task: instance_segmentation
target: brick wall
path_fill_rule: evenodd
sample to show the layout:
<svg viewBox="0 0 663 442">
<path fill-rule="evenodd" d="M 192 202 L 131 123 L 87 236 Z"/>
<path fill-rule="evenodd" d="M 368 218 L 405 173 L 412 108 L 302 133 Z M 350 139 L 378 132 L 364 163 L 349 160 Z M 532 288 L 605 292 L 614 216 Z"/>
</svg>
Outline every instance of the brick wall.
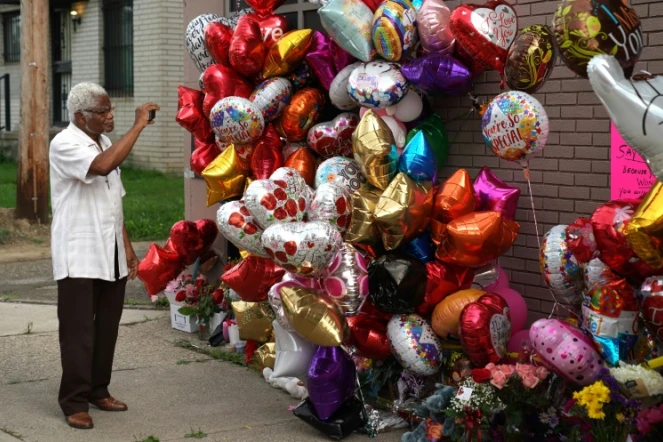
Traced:
<svg viewBox="0 0 663 442">
<path fill-rule="evenodd" d="M 90 0 L 85 7 L 84 13 L 82 16 L 82 23 L 76 27 L 76 32 L 72 32 L 72 86 L 81 82 L 91 82 L 103 85 L 104 77 L 103 52 L 103 16 L 101 10 L 101 0 Z"/>
<path fill-rule="evenodd" d="M 541 236 L 555 224 L 569 224 L 578 217 L 590 215 L 599 204 L 610 199 L 610 120 L 587 80 L 577 77 L 560 62 L 548 82 L 535 96 L 543 104 L 550 119 L 550 134 L 546 147 L 530 160 L 533 199 Z M 551 296 L 544 284 L 539 270 L 537 238 L 526 181 L 519 166 L 498 158 L 483 142 L 480 118 L 475 114 L 463 124 L 459 121 L 448 123 L 449 140 L 456 140 L 451 148 L 448 163 L 443 172 L 445 178 L 459 168 L 467 168 L 474 177 L 482 166 L 488 166 L 505 182 L 519 187 L 522 191 L 516 218 L 521 226 L 520 234 L 514 246 L 500 260 L 500 264 L 509 275 L 512 287 L 526 297 L 532 321 L 550 313 L 553 305 Z M 630 0 L 643 24 L 645 48 L 635 71 L 644 69 L 656 74 L 663 74 L 663 2 L 659 0 Z M 553 14 L 560 2 L 549 0 L 512 0 L 519 17 L 519 28 L 537 24 L 551 25 Z M 461 115 L 472 106 L 468 98 L 437 99 L 433 105 L 445 120 Z M 499 78 L 496 72 L 487 72 L 476 81 L 475 92 L 482 102 L 500 93 Z M 454 8 L 462 3 L 481 3 L 481 1 L 445 1 L 448 6 Z"/>
</svg>

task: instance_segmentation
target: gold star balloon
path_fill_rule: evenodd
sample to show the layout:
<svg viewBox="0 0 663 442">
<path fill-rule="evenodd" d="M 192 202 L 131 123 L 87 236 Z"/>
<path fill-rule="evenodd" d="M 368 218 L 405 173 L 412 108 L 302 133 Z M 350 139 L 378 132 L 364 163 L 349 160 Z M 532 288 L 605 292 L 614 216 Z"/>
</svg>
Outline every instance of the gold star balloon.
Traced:
<svg viewBox="0 0 663 442">
<path fill-rule="evenodd" d="M 276 354 L 276 344 L 273 342 L 268 342 L 257 349 L 254 355 L 257 362 L 260 366 L 269 368 L 274 369 Z"/>
<path fill-rule="evenodd" d="M 460 169 L 444 182 L 437 192 L 434 199 L 431 223 L 431 237 L 434 243 L 438 246 L 447 224 L 457 217 L 473 212 L 475 209 L 475 199 L 472 182 L 468 171 L 464 169 Z"/>
<path fill-rule="evenodd" d="M 291 72 L 303 59 L 313 40 L 313 31 L 310 29 L 303 29 L 288 32 L 270 48 L 266 56 L 262 74 L 264 79 L 272 77 L 285 75 Z"/>
<path fill-rule="evenodd" d="M 296 332 L 308 341 L 316 345 L 334 347 L 341 345 L 348 336 L 349 331 L 345 317 L 336 304 L 326 295 L 314 289 L 298 286 L 282 286 L 280 290 L 281 302 L 290 325 L 294 328 Z"/>
<path fill-rule="evenodd" d="M 237 323 L 241 340 L 254 340 L 258 342 L 265 343 L 269 341 L 271 337 L 273 328 L 272 321 L 276 318 L 273 310 L 268 302 L 254 302 L 234 301 L 231 304 Z"/>
<path fill-rule="evenodd" d="M 380 116 L 372 110 L 368 110 L 363 116 L 352 137 L 353 150 L 355 160 L 361 165 L 362 171 L 370 184 L 382 190 L 386 189 L 396 172 L 398 155 L 392 131 Z"/>
<path fill-rule="evenodd" d="M 246 171 L 242 166 L 236 153 L 234 145 L 231 145 L 220 154 L 203 170 L 202 175 L 205 180 L 207 188 L 207 205 L 208 207 L 215 203 L 226 200 L 231 197 L 241 195 L 244 190 L 246 177 Z"/>
<path fill-rule="evenodd" d="M 646 195 L 643 201 L 639 206 L 633 217 L 626 227 L 625 232 L 626 239 L 633 250 L 646 264 L 656 269 L 663 267 L 663 183 L 657 182 Z"/>
<path fill-rule="evenodd" d="M 404 173 L 400 172 L 391 182 L 379 198 L 374 214 L 375 221 L 381 234 L 383 243 L 386 250 L 394 250 L 406 241 L 422 233 L 428 227 L 432 210 L 433 195 L 431 182 L 416 183 Z"/>
<path fill-rule="evenodd" d="M 352 210 L 350 224 L 345 233 L 344 238 L 346 242 L 357 243 L 374 243 L 379 240 L 379 233 L 377 226 L 374 222 L 374 212 L 382 191 L 374 188 L 365 187 L 357 190 L 350 195 L 351 199 Z"/>
</svg>

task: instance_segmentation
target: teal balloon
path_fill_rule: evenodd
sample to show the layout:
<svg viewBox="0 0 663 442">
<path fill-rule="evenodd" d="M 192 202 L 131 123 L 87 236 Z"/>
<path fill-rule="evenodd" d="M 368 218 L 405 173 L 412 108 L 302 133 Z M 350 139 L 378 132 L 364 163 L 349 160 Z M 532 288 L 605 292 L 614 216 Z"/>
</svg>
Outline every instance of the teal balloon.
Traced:
<svg viewBox="0 0 663 442">
<path fill-rule="evenodd" d="M 407 144 L 398 161 L 398 171 L 404 173 L 413 180 L 417 182 L 435 181 L 437 173 L 437 164 L 435 154 L 428 139 L 422 130 L 413 136 Z"/>
<path fill-rule="evenodd" d="M 431 146 L 436 158 L 438 170 L 445 165 L 448 155 L 449 142 L 447 133 L 441 117 L 437 114 L 434 114 L 415 128 L 410 131 L 406 139 L 406 143 L 409 143 L 418 132 L 423 132 Z"/>
<path fill-rule="evenodd" d="M 343 49 L 351 55 L 358 59 L 366 62 L 370 61 L 374 51 L 373 47 L 371 30 L 372 30 L 373 13 L 369 7 L 360 0 L 330 0 L 328 3 L 318 10 L 322 27 L 326 30 L 330 37 Z M 352 17 L 351 21 L 348 17 Z"/>
</svg>

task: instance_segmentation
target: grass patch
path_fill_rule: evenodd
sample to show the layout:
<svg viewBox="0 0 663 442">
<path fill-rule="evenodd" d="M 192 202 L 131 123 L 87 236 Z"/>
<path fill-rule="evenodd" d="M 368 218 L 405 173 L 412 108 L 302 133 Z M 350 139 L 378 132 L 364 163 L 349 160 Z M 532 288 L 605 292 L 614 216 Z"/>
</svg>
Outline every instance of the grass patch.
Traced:
<svg viewBox="0 0 663 442">
<path fill-rule="evenodd" d="M 183 177 L 166 174 L 155 171 L 148 171 L 127 167 L 122 169 L 122 180 L 127 194 L 123 200 L 125 223 L 132 241 L 140 241 L 163 240 L 169 236 L 170 229 L 174 223 L 184 218 L 184 184 Z M 17 163 L 0 159 L 0 207 L 7 208 L 14 208 L 16 204 Z M 0 244 L 3 243 L 4 234 L 0 230 Z"/>
<path fill-rule="evenodd" d="M 200 430 L 200 429 L 196 432 L 195 433 L 193 429 L 191 429 L 191 432 L 185 435 L 184 438 L 202 439 L 203 438 L 207 437 L 207 434 Z"/>
<path fill-rule="evenodd" d="M 181 340 L 176 342 L 175 346 L 209 356 L 216 360 L 220 360 L 247 367 L 245 360 L 245 354 L 231 353 L 218 348 L 208 347 L 201 347 L 193 345 L 190 341 Z M 260 368 L 259 364 L 252 362 L 248 367 L 260 372 Z"/>
<path fill-rule="evenodd" d="M 135 442 L 160 442 L 160 441 L 159 437 L 158 437 L 151 435 L 143 439 L 137 439 L 135 435 L 134 437 Z"/>
</svg>

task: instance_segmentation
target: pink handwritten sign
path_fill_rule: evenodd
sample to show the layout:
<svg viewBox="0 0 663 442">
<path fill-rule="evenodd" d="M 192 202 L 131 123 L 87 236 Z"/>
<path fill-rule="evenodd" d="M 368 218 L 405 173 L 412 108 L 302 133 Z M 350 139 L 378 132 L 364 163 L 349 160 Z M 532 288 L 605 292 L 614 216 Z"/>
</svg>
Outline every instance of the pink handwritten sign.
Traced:
<svg viewBox="0 0 663 442">
<path fill-rule="evenodd" d="M 646 163 L 638 153 L 626 143 L 616 128 L 612 123 L 611 130 L 611 199 L 628 199 L 637 198 L 648 192 L 656 180 Z"/>
</svg>

